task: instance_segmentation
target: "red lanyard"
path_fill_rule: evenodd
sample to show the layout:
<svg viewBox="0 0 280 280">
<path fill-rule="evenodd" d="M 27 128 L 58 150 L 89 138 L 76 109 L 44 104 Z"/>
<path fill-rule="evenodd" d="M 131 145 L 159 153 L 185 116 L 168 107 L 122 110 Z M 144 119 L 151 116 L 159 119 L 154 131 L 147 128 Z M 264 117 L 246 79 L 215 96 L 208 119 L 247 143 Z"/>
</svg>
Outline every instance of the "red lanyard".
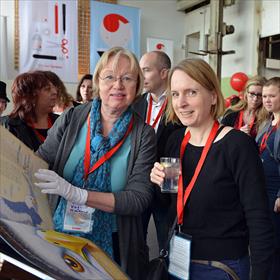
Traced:
<svg viewBox="0 0 280 280">
<path fill-rule="evenodd" d="M 267 145 L 267 142 L 270 135 L 275 131 L 276 131 L 277 127 L 277 125 L 273 125 L 275 126 L 270 126 L 266 132 L 264 134 L 261 141 L 259 149 L 260 154 L 264 151 Z"/>
<path fill-rule="evenodd" d="M 206 144 L 204 147 L 198 163 L 197 165 L 193 176 L 185 191 L 184 196 L 183 195 L 183 189 L 182 166 L 182 162 L 184 153 L 187 145 L 191 136 L 190 132 L 187 132 L 181 144 L 180 153 L 180 163 L 181 173 L 179 177 L 178 187 L 177 206 L 177 210 L 178 224 L 181 225 L 183 224 L 183 213 L 184 207 L 189 196 L 194 186 L 200 172 L 205 161 L 206 157 L 218 131 L 219 127 L 219 122 L 215 121 L 212 128 L 207 140 Z"/>
<path fill-rule="evenodd" d="M 90 169 L 90 155 L 91 157 L 90 148 L 90 117 L 88 117 L 88 127 L 87 134 L 85 151 L 84 168 L 84 179 L 86 180 L 89 174 L 96 170 L 99 167 L 107 160 L 111 158 L 117 151 L 120 148 L 131 131 L 133 126 L 133 119 L 132 117 L 128 127 L 128 128 L 124 136 L 119 143 L 118 143 L 110 150 L 100 158 L 98 160 Z"/>
<path fill-rule="evenodd" d="M 46 137 L 39 132 L 37 128 L 36 130 L 34 123 L 32 121 L 31 126 L 32 127 L 34 132 L 41 143 L 43 143 L 45 141 Z M 48 129 L 52 127 L 52 121 L 49 115 L 48 117 Z"/>
<path fill-rule="evenodd" d="M 167 97 L 166 99 L 162 105 L 160 110 L 156 117 L 156 118 L 151 126 L 152 126 L 154 129 L 157 124 L 159 120 L 162 115 L 165 108 L 167 104 Z M 148 110 L 147 119 L 146 123 L 150 125 L 151 120 L 152 108 L 152 103 L 153 101 L 151 93 L 150 96 L 148 107 Z"/>
<path fill-rule="evenodd" d="M 239 130 L 240 130 L 241 126 L 242 128 L 243 122 L 244 111 L 243 110 L 239 112 L 238 126 L 236 127 L 235 128 Z M 253 116 L 251 120 L 249 126 L 251 132 L 251 130 L 255 122 L 255 116 Z"/>
</svg>

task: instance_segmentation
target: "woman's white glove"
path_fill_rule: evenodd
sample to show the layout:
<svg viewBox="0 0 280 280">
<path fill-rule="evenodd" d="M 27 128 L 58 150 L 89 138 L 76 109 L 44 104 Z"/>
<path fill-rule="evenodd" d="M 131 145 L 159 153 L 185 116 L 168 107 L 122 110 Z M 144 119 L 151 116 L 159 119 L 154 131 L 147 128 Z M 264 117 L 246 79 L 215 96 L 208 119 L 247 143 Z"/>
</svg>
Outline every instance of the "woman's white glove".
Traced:
<svg viewBox="0 0 280 280">
<path fill-rule="evenodd" d="M 39 169 L 34 175 L 35 177 L 43 182 L 36 183 L 34 184 L 40 188 L 42 193 L 55 194 L 59 195 L 63 197 L 68 201 L 70 201 L 76 204 L 83 205 L 85 205 L 87 201 L 88 193 L 86 190 L 76 187 L 72 185 L 53 171 L 46 169 Z"/>
</svg>

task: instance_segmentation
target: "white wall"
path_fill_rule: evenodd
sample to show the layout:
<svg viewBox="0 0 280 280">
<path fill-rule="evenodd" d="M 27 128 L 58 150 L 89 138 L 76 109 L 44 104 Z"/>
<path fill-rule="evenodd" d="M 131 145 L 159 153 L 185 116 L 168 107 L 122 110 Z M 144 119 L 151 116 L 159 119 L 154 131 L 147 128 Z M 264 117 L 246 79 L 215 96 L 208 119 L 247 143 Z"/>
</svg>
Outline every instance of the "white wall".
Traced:
<svg viewBox="0 0 280 280">
<path fill-rule="evenodd" d="M 236 0 L 234 5 L 224 8 L 224 22 L 228 25 L 234 25 L 235 29 L 234 33 L 223 37 L 223 51 L 235 50 L 236 54 L 224 55 L 222 59 L 222 77 L 229 77 L 236 72 L 244 72 L 249 75 L 253 75 L 257 74 L 258 66 L 258 46 L 260 34 L 280 34 L 280 0 L 274 0 L 253 1 L 245 0 Z M 210 8 L 209 5 L 186 14 L 184 21 L 186 35 L 205 30 L 205 34 L 209 30 L 210 22 Z M 270 71 L 268 76 L 280 74 L 275 71 Z M 204 22 L 204 14 L 206 19 Z M 205 57 L 206 61 L 209 57 Z"/>
<path fill-rule="evenodd" d="M 229 25 L 234 25 L 235 29 L 234 33 L 223 37 L 223 51 L 231 50 L 235 50 L 236 54 L 224 55 L 222 59 L 222 77 L 230 76 L 234 73 L 239 71 L 251 74 L 257 70 L 252 60 L 255 57 L 256 47 L 252 30 L 254 23 L 254 1 L 249 1 L 237 0 L 235 5 L 224 8 L 224 22 Z M 186 33 L 187 35 L 195 32 L 204 32 L 209 34 L 210 24 L 210 7 L 209 5 L 187 14 L 185 18 Z M 208 56 L 204 58 L 208 61 Z"/>
<path fill-rule="evenodd" d="M 266 37 L 278 34 L 280 34 L 280 1 L 278 0 L 263 0 L 262 3 L 261 16 L 262 26 L 261 24 L 260 36 L 262 37 Z M 276 76 L 280 76 L 280 70 L 266 68 L 262 66 L 260 70 L 262 74 L 263 75 L 268 78 Z"/>
<path fill-rule="evenodd" d="M 198 52 L 200 48 L 201 49 L 203 49 L 203 45 L 202 42 L 204 39 L 204 34 L 208 34 L 209 36 L 210 30 L 210 9 L 209 5 L 200 8 L 186 14 L 184 20 L 185 29 L 184 40 L 187 35 L 190 35 L 195 33 L 199 33 L 200 36 L 199 49 L 196 50 L 190 45 L 185 46 L 187 51 L 191 51 Z M 199 57 L 199 56 L 191 54 L 186 53 L 186 56 L 191 57 Z M 208 56 L 206 57 L 200 56 L 200 58 L 204 58 L 207 62 L 208 60 Z"/>
<path fill-rule="evenodd" d="M 233 34 L 224 36 L 223 43 L 223 50 L 235 50 L 236 54 L 227 55 L 223 56 L 223 61 L 222 76 L 225 77 L 231 76 L 234 72 L 244 72 L 248 75 L 253 75 L 257 74 L 258 50 L 258 41 L 259 25 L 259 21 L 256 15 L 255 9 L 258 1 L 251 1 L 237 0 L 235 5 L 224 8 L 224 22 L 234 25 L 235 31 Z"/>
<path fill-rule="evenodd" d="M 142 54 L 146 52 L 146 38 L 150 37 L 173 40 L 174 42 L 174 59 L 173 64 L 178 62 L 184 58 L 184 51 L 181 47 L 184 41 L 184 23 L 185 13 L 176 11 L 176 0 L 156 0 L 152 1 L 148 0 L 118 0 L 118 4 L 123 5 L 140 8 L 141 10 L 141 50 Z"/>
<path fill-rule="evenodd" d="M 262 18 L 262 24 L 260 33 L 261 37 L 265 37 L 274 35 L 276 34 L 280 34 L 280 1 L 278 0 L 263 0 L 262 3 L 262 8 L 261 12 Z"/>
</svg>

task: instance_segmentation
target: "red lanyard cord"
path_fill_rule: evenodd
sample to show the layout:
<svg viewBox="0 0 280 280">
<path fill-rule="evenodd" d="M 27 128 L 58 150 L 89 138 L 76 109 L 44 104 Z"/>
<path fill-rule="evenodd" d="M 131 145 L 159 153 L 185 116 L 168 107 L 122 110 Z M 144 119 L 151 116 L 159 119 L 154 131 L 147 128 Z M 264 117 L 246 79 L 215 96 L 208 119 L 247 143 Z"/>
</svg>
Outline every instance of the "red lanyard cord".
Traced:
<svg viewBox="0 0 280 280">
<path fill-rule="evenodd" d="M 259 149 L 260 154 L 265 150 L 267 146 L 267 142 L 269 137 L 273 132 L 277 130 L 278 126 L 278 124 L 273 126 L 271 125 L 264 134 L 261 141 Z"/>
<path fill-rule="evenodd" d="M 178 224 L 181 225 L 183 224 L 183 213 L 184 207 L 189 196 L 194 186 L 200 172 L 205 161 L 207 155 L 214 140 L 216 135 L 219 128 L 219 124 L 216 120 L 213 125 L 205 146 L 204 147 L 198 163 L 195 170 L 194 174 L 190 182 L 186 188 L 184 195 L 183 194 L 183 189 L 182 166 L 182 162 L 185 150 L 188 143 L 191 137 L 191 135 L 189 131 L 187 133 L 184 137 L 184 138 L 181 144 L 180 153 L 180 165 L 181 173 L 179 177 L 178 187 L 177 206 L 177 210 Z"/>
<path fill-rule="evenodd" d="M 154 129 L 162 115 L 165 108 L 166 108 L 167 102 L 167 97 L 164 102 L 161 107 L 161 108 L 154 121 L 152 125 L 151 125 Z M 150 125 L 151 120 L 152 108 L 152 103 L 153 101 L 151 93 L 150 95 L 148 107 L 148 110 L 147 119 L 146 123 Z"/>
<path fill-rule="evenodd" d="M 91 155 L 90 150 L 90 139 L 91 141 L 90 132 L 90 117 L 88 117 L 88 122 L 87 120 L 88 126 L 86 140 L 85 154 L 84 165 L 84 179 L 87 180 L 89 174 L 93 172 L 102 165 L 105 161 L 110 159 L 117 151 L 122 145 L 127 137 L 131 131 L 133 126 L 133 116 L 131 119 L 127 130 L 123 138 L 116 145 L 100 158 L 99 158 L 97 162 L 90 168 L 90 159 Z"/>
<path fill-rule="evenodd" d="M 37 128 L 36 130 L 34 123 L 32 122 L 30 123 L 33 130 L 35 134 L 41 143 L 43 143 L 45 141 L 46 137 L 47 136 L 42 135 L 38 130 Z M 53 124 L 51 119 L 49 115 L 48 118 L 48 129 L 52 127 L 52 123 Z"/>
<path fill-rule="evenodd" d="M 241 126 L 242 128 L 243 122 L 244 111 L 243 110 L 239 112 L 239 116 L 238 123 L 237 127 L 234 127 L 239 130 L 240 130 Z M 251 132 L 251 130 L 255 122 L 255 116 L 254 114 L 251 120 L 249 126 Z"/>
</svg>

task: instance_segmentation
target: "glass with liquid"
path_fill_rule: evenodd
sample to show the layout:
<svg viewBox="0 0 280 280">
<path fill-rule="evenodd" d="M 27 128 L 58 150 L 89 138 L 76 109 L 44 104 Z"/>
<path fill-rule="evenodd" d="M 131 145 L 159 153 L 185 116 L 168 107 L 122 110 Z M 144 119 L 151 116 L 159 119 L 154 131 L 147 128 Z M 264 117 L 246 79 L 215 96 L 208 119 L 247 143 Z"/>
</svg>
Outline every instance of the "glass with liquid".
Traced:
<svg viewBox="0 0 280 280">
<path fill-rule="evenodd" d="M 178 158 L 167 157 L 163 157 L 159 159 L 161 164 L 164 168 L 165 178 L 163 183 L 161 186 L 161 192 L 166 193 L 177 193 L 178 191 L 178 183 L 180 171 L 180 159 Z"/>
</svg>

